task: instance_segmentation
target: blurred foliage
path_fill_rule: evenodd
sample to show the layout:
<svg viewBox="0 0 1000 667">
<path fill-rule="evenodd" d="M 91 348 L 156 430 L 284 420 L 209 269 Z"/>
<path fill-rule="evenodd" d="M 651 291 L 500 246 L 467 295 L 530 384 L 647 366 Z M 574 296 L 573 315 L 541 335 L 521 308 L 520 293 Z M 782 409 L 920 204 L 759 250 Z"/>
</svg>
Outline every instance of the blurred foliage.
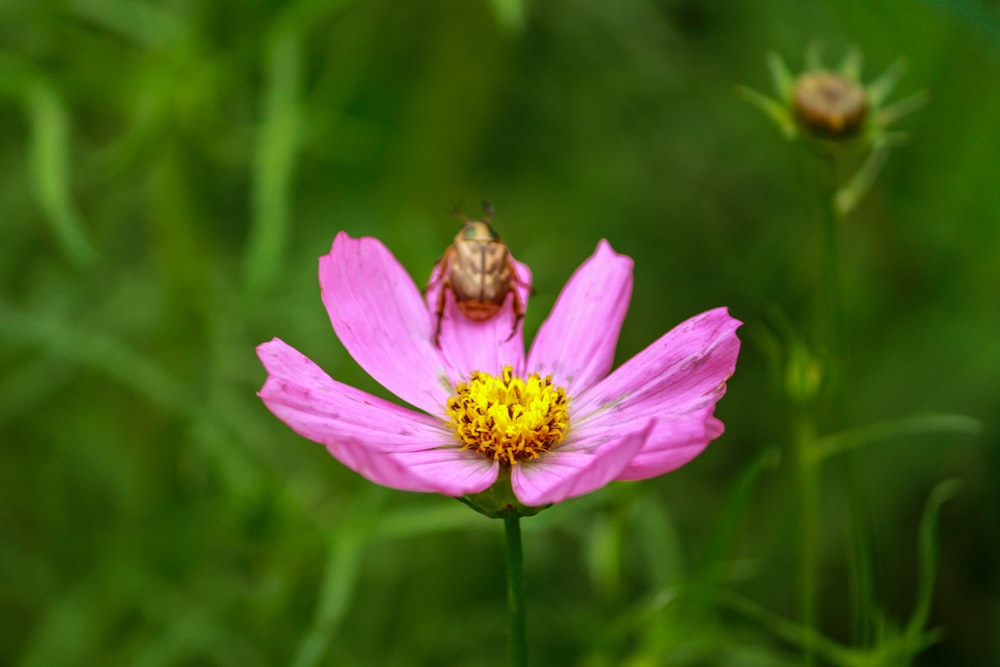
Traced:
<svg viewBox="0 0 1000 667">
<path fill-rule="evenodd" d="M 792 665 L 804 643 L 819 642 L 845 664 L 904 664 L 884 657 L 914 618 L 943 630 L 917 665 L 995 665 L 1000 658 L 1000 508 L 997 416 L 1000 412 L 1000 197 L 996 165 L 1000 138 L 1000 9 L 985 0 L 808 3 L 659 1 L 377 1 L 8 0 L 0 4 L 0 598 L 0 663 L 15 665 L 502 665 L 505 626 L 502 528 L 449 499 L 376 489 L 274 419 L 254 396 L 264 377 L 253 346 L 279 335 L 342 380 L 382 394 L 337 344 L 320 301 L 315 264 L 338 230 L 380 237 L 421 282 L 457 228 L 448 206 L 488 198 L 497 208 L 496 226 L 536 279 L 526 330 L 536 330 L 565 280 L 603 236 L 636 260 L 636 287 L 618 349 L 624 360 L 687 316 L 723 304 L 745 322 L 741 363 L 719 410 L 728 432 L 691 465 L 662 479 L 613 486 L 524 521 L 530 646 L 537 665 Z M 931 105 L 899 124 L 911 141 L 895 150 L 871 192 L 841 228 L 851 420 L 828 433 L 820 541 L 821 638 L 796 628 L 795 469 L 790 465 L 791 403 L 784 395 L 788 360 L 815 362 L 822 198 L 816 161 L 737 99 L 735 85 L 767 87 L 765 54 L 772 49 L 791 61 L 816 39 L 838 54 L 853 43 L 865 50 L 869 77 L 903 55 L 911 64 L 899 94 L 930 90 Z M 846 583 L 846 490 L 836 451 L 857 450 L 871 530 L 880 632 L 866 638 L 853 635 Z M 981 421 L 981 435 L 959 434 L 967 423 L 953 413 Z M 915 598 L 935 578 L 936 595 Z"/>
</svg>

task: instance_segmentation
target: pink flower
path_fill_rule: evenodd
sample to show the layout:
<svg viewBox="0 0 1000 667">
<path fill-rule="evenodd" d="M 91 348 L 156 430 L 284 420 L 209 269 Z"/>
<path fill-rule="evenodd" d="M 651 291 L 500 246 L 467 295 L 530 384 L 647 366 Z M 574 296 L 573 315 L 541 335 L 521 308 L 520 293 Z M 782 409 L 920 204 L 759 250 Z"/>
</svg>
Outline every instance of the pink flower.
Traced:
<svg viewBox="0 0 1000 667">
<path fill-rule="evenodd" d="M 740 324 L 721 307 L 683 322 L 610 374 L 617 340 L 632 291 L 632 259 L 614 252 L 605 240 L 569 280 L 526 357 L 520 328 L 510 337 L 515 317 L 509 300 L 493 319 L 478 324 L 461 315 L 449 291 L 438 346 L 434 342 L 436 293 L 423 296 L 408 274 L 381 242 L 372 238 L 353 239 L 341 232 L 318 265 L 322 296 L 336 334 L 357 363 L 383 386 L 420 411 L 402 407 L 333 380 L 307 357 L 278 339 L 259 345 L 257 352 L 269 375 L 259 395 L 270 410 L 300 435 L 325 445 L 334 457 L 372 482 L 398 489 L 458 496 L 483 492 L 496 482 L 502 466 L 509 469 L 512 491 L 524 506 L 541 506 L 591 492 L 615 480 L 639 480 L 664 474 L 689 462 L 723 432 L 723 424 L 712 414 L 735 367 L 740 343 L 734 332 Z M 521 281 L 530 283 L 528 268 L 515 262 Z M 528 300 L 527 288 L 519 288 L 523 303 Z"/>
</svg>

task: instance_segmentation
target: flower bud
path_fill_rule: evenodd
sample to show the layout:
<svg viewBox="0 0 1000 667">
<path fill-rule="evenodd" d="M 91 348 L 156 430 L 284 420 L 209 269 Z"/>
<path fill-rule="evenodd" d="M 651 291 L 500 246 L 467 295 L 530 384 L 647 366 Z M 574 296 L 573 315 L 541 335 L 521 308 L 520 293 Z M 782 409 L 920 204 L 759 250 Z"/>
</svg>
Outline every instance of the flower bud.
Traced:
<svg viewBox="0 0 1000 667">
<path fill-rule="evenodd" d="M 768 54 L 768 62 L 777 96 L 771 97 L 744 86 L 737 89 L 747 102 L 760 110 L 776 124 L 788 140 L 817 139 L 812 148 L 819 146 L 826 155 L 843 152 L 837 144 L 864 156 L 856 173 L 839 186 L 830 203 L 838 215 L 845 215 L 855 207 L 874 182 L 890 150 L 906 138 L 905 134 L 888 130 L 890 125 L 923 105 L 928 97 L 922 92 L 886 106 L 885 101 L 905 69 L 902 61 L 898 61 L 879 77 L 866 85 L 860 82 L 862 55 L 859 49 L 850 49 L 837 70 L 826 69 L 821 62 L 817 52 L 807 55 L 807 69 L 796 76 L 777 53 Z M 808 381 L 797 388 L 805 390 L 805 396 L 813 391 Z"/>
<path fill-rule="evenodd" d="M 787 395 L 794 403 L 805 404 L 813 400 L 820 392 L 824 379 L 824 371 L 822 362 L 803 345 L 799 343 L 794 343 L 789 350 L 787 362 L 785 369 L 785 390 Z"/>
<path fill-rule="evenodd" d="M 805 72 L 796 79 L 793 95 L 793 107 L 797 120 L 813 134 L 830 139 L 846 138 L 854 135 L 861 129 L 868 114 L 868 105 L 864 88 L 857 82 L 841 74 L 824 70 Z"/>
</svg>

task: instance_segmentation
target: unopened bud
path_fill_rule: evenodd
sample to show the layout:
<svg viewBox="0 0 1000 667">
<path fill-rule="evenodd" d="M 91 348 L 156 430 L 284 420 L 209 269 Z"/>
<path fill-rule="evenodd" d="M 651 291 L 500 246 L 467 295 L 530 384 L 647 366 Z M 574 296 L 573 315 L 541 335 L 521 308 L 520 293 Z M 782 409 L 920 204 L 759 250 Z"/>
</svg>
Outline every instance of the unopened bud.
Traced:
<svg viewBox="0 0 1000 667">
<path fill-rule="evenodd" d="M 785 370 L 785 389 L 787 394 L 792 401 L 799 404 L 805 404 L 812 400 L 819 394 L 824 378 L 824 370 L 820 361 L 803 344 L 793 344 L 789 350 L 787 364 Z"/>
<path fill-rule="evenodd" d="M 855 81 L 841 74 L 823 70 L 804 73 L 796 80 L 793 95 L 794 111 L 799 122 L 815 134 L 830 139 L 849 137 L 857 133 L 862 126 L 868 113 L 868 106 L 864 88 Z"/>
</svg>

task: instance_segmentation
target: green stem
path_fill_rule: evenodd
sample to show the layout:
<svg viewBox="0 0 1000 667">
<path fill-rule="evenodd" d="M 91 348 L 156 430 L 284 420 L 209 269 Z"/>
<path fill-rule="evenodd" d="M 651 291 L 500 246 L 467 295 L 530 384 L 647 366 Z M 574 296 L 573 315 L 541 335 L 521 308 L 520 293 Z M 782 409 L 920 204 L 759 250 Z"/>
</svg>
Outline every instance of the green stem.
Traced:
<svg viewBox="0 0 1000 667">
<path fill-rule="evenodd" d="M 811 452 L 816 442 L 814 425 L 808 416 L 801 414 L 796 421 L 794 437 L 799 488 L 799 526 L 800 548 L 799 561 L 800 614 L 802 626 L 811 631 L 817 630 L 817 620 L 818 536 L 820 485 L 819 466 Z M 804 666 L 809 667 L 814 664 L 814 654 L 811 645 L 806 645 L 804 656 Z"/>
<path fill-rule="evenodd" d="M 527 662 L 526 625 L 525 617 L 522 546 L 519 517 L 504 517 L 507 546 L 508 601 L 510 630 L 509 643 L 510 663 L 512 667 L 525 667 Z"/>
<path fill-rule="evenodd" d="M 827 395 L 830 397 L 835 413 L 841 412 L 841 406 L 844 356 L 842 280 L 840 270 L 840 229 L 842 218 L 831 203 L 831 197 L 825 196 L 823 208 L 824 282 L 822 289 L 825 301 L 825 342 L 831 363 L 827 363 L 828 387 Z M 837 193 L 837 156 L 830 157 L 830 191 Z"/>
<path fill-rule="evenodd" d="M 825 292 L 826 302 L 825 333 L 831 365 L 827 396 L 829 421 L 841 427 L 848 421 L 849 406 L 845 390 L 852 380 L 850 350 L 846 333 L 840 239 L 841 228 L 853 206 L 844 206 L 840 195 L 849 187 L 838 190 L 840 159 L 835 151 L 830 157 L 830 179 L 824 202 Z M 846 479 L 848 540 L 849 544 L 851 581 L 850 588 L 854 641 L 865 646 L 871 639 L 872 620 L 869 615 L 873 596 L 873 573 L 869 510 L 862 482 L 862 454 L 855 450 L 848 453 L 841 464 L 840 473 Z M 878 171 L 873 171 L 865 184 L 858 192 L 867 190 Z M 866 164 L 874 160 L 871 156 Z M 860 180 L 856 176 L 851 182 Z"/>
</svg>

